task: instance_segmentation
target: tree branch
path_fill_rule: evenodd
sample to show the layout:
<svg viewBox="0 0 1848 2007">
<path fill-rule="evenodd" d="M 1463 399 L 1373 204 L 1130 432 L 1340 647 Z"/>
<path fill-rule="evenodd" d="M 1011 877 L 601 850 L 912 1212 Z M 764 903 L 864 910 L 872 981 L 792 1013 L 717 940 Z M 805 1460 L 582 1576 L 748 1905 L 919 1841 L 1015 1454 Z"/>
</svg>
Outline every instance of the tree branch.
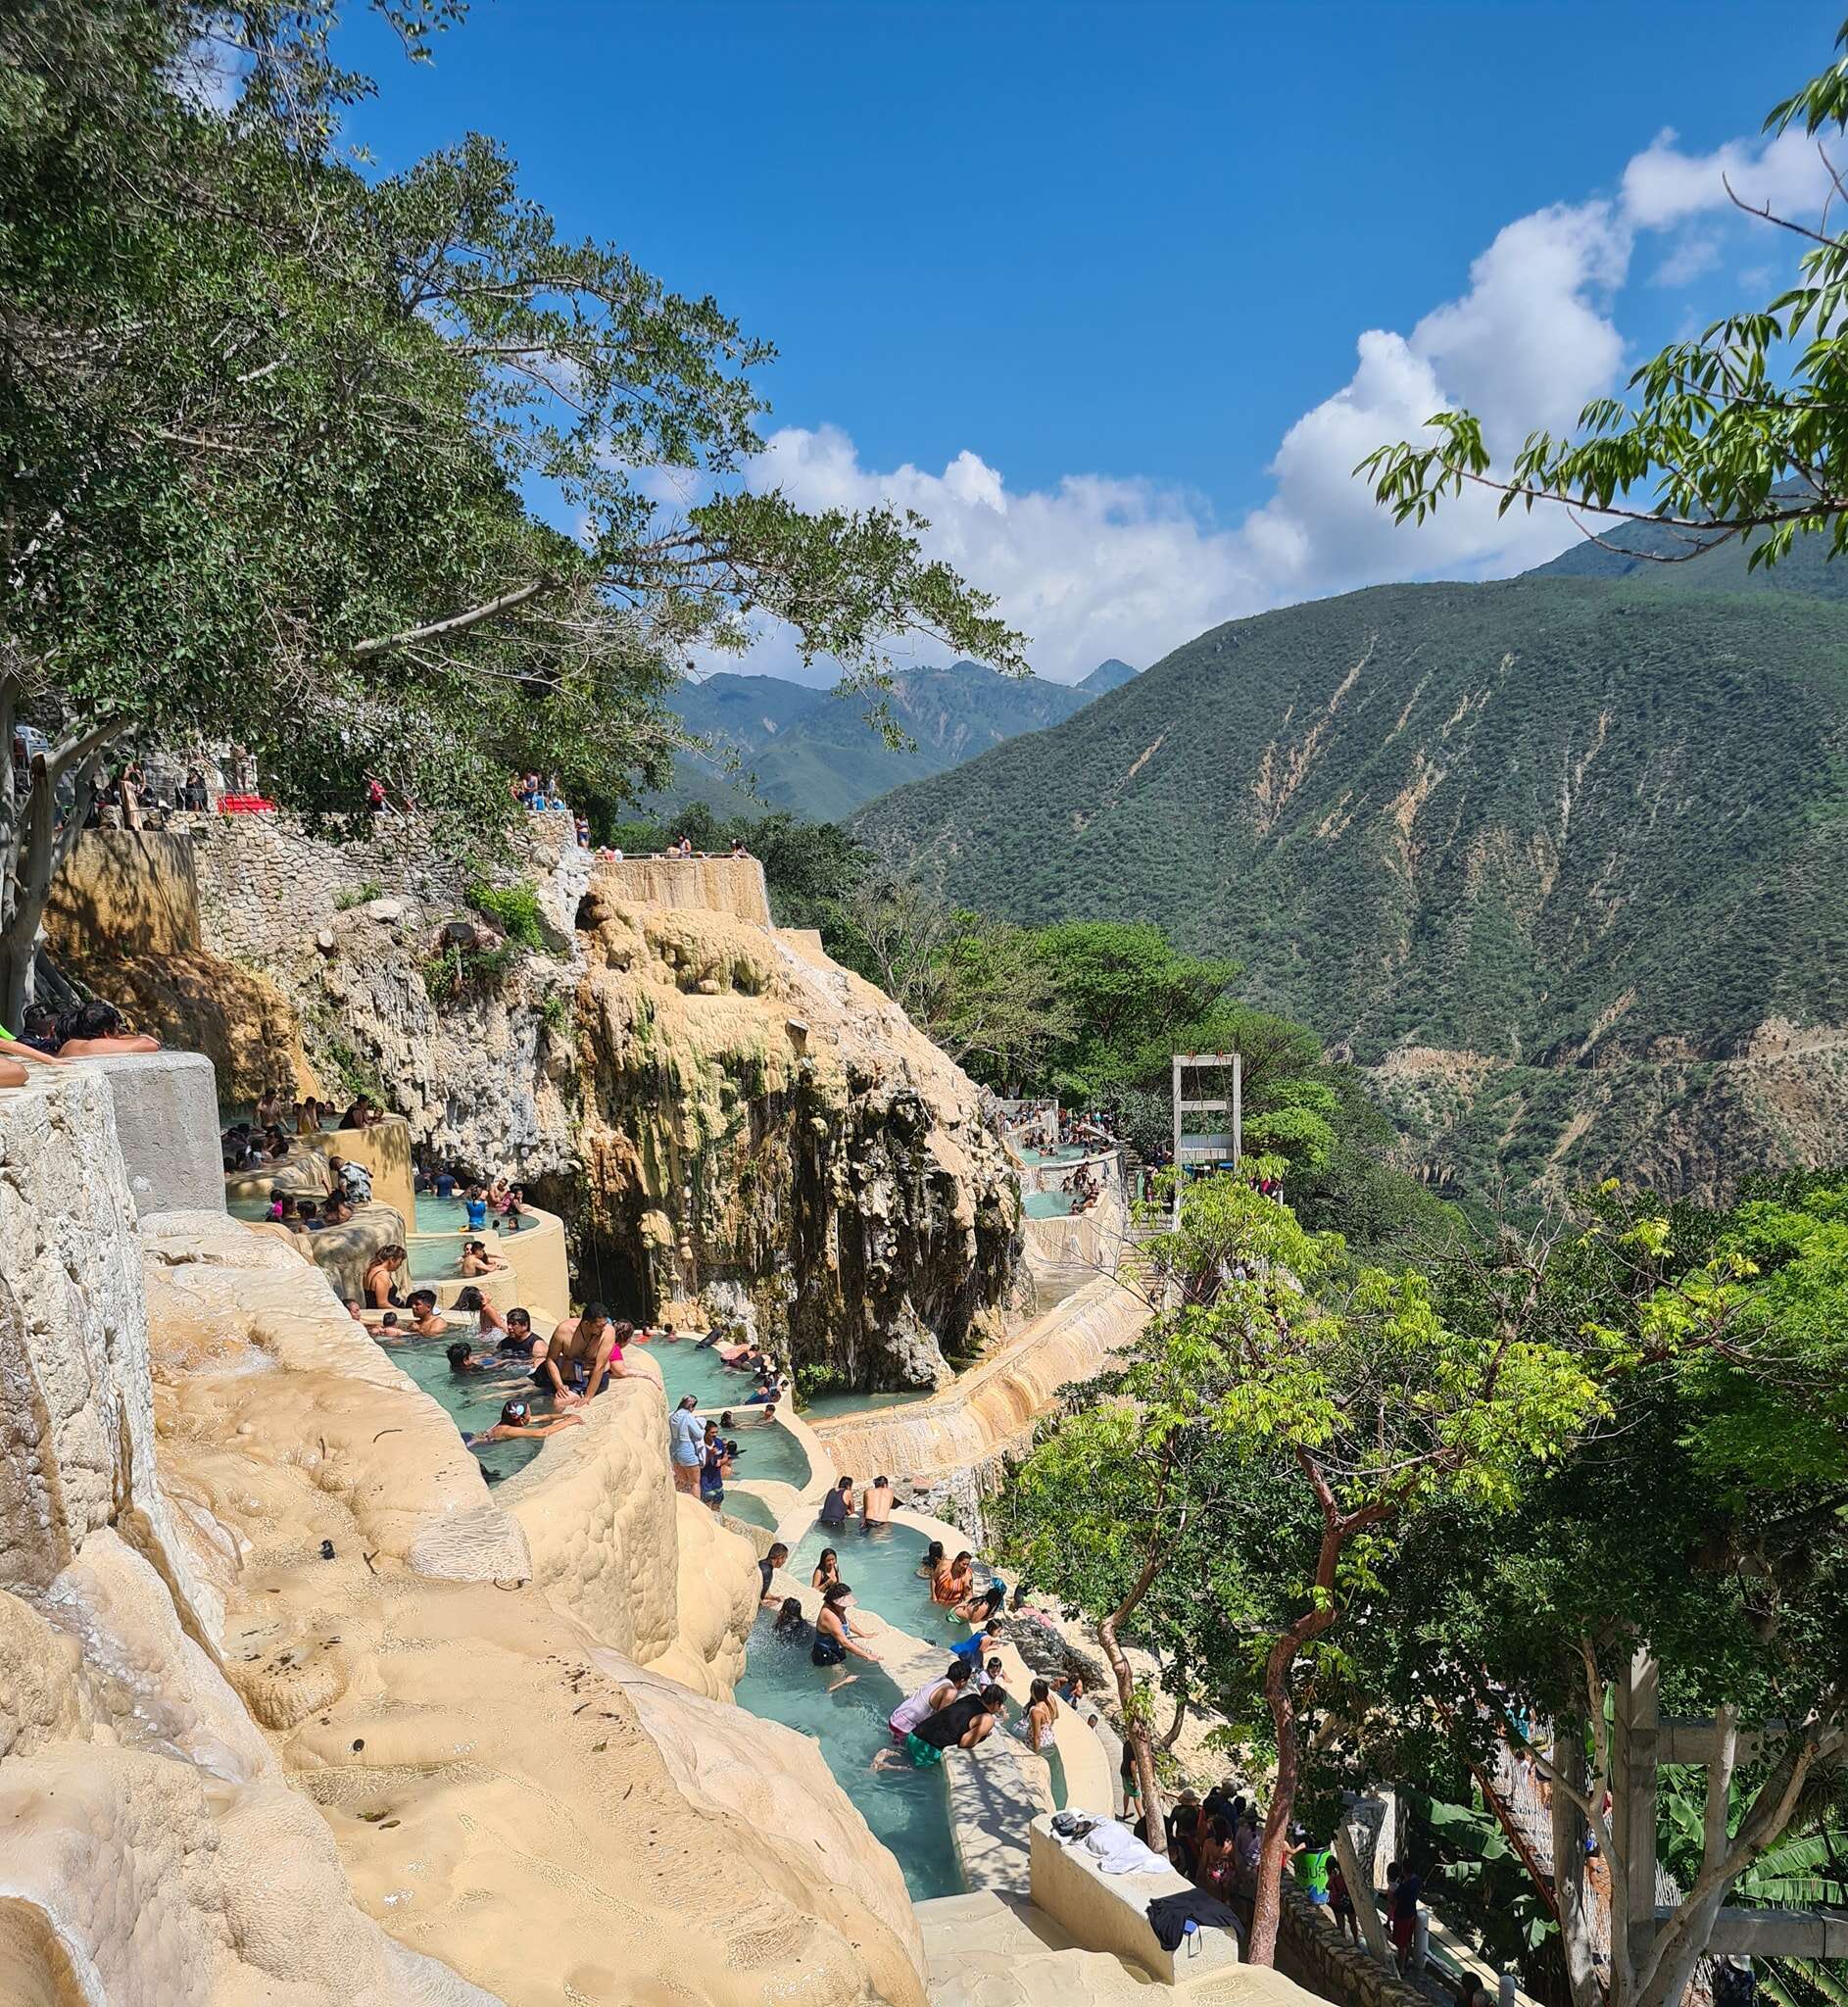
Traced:
<svg viewBox="0 0 1848 2007">
<path fill-rule="evenodd" d="M 543 575 L 500 596 L 446 618 L 385 636 L 366 639 L 355 644 L 352 654 L 356 660 L 365 661 L 397 648 L 463 632 L 516 610 L 552 587 L 557 581 Z"/>
</svg>

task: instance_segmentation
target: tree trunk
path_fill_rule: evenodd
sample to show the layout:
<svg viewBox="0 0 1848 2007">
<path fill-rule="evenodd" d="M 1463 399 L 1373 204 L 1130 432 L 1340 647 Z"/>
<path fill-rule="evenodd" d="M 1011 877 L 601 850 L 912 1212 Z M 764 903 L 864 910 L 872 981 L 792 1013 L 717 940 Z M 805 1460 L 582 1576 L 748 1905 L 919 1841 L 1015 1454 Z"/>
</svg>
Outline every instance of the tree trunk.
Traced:
<svg viewBox="0 0 1848 2007">
<path fill-rule="evenodd" d="M 1276 1781 L 1262 1836 L 1247 1955 L 1248 1963 L 1264 1967 L 1274 1966 L 1281 1912 L 1281 1886 L 1286 1844 L 1299 1770 L 1299 1756 L 1295 1711 L 1289 1679 L 1297 1644 L 1293 1632 L 1272 1648 L 1266 1667 L 1265 1693 L 1273 1724 L 1277 1749 Z"/>
<path fill-rule="evenodd" d="M 1586 1788 L 1583 1724 L 1575 1718 L 1562 1718 L 1555 1721 L 1550 1763 L 1560 1781 L 1551 1787 L 1551 1805 L 1554 1901 L 1575 2007 L 1601 2007 L 1609 1994 L 1596 1966 L 1583 1847 L 1584 1822 L 1568 1788 L 1581 1792 Z"/>
<path fill-rule="evenodd" d="M 1152 1850 L 1166 1854 L 1166 1828 L 1155 1773 L 1151 1738 L 1136 1708 L 1135 1676 L 1117 1638 L 1117 1624 L 1123 1612 L 1119 1610 L 1097 1622 L 1096 1635 L 1116 1680 L 1122 1715 L 1124 1739 L 1132 1749 L 1142 1802 L 1144 1838 Z"/>
</svg>

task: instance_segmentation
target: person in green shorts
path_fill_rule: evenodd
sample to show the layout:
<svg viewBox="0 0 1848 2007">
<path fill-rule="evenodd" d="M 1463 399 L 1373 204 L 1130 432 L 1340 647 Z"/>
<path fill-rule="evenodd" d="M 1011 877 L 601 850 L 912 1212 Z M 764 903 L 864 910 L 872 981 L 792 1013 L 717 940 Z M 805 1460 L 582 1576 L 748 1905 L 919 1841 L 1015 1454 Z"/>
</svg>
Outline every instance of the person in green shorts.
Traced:
<svg viewBox="0 0 1848 2007">
<path fill-rule="evenodd" d="M 1313 1846 L 1307 1844 L 1302 1829 L 1296 1828 L 1292 1836 L 1297 1844 L 1293 1849 L 1296 1880 L 1311 1901 L 1319 1906 L 1328 1906 L 1331 1902 L 1330 1875 L 1335 1859 L 1332 1847 L 1327 1845 Z"/>
<path fill-rule="evenodd" d="M 973 1749 L 989 1735 L 1005 1704 L 1005 1693 L 998 1686 L 990 1685 L 977 1693 L 955 1699 L 931 1714 L 905 1736 L 902 1750 L 889 1748 L 878 1751 L 871 1766 L 875 1771 L 901 1768 L 925 1769 L 942 1764 L 947 1748 Z"/>
</svg>

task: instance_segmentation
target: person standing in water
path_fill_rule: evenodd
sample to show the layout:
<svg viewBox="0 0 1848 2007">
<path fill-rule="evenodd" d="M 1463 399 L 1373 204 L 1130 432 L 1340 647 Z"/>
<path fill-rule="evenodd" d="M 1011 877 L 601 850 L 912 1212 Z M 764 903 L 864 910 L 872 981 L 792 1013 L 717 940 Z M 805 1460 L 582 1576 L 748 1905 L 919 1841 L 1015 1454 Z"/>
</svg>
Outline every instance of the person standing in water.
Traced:
<svg viewBox="0 0 1848 2007">
<path fill-rule="evenodd" d="M 824 1592 L 822 1606 L 816 1621 L 814 1641 L 811 1650 L 811 1663 L 820 1668 L 844 1669 L 847 1656 L 851 1654 L 876 1664 L 880 1656 L 851 1635 L 847 1621 L 851 1591 L 848 1586 L 836 1580 Z M 828 1687 L 827 1691 L 832 1692 L 854 1680 L 858 1675 L 843 1671 Z"/>
<path fill-rule="evenodd" d="M 877 1528 L 889 1526 L 894 1506 L 894 1499 L 888 1477 L 881 1475 L 862 1493 L 861 1508 L 861 1529 L 863 1533 L 872 1533 Z"/>
</svg>

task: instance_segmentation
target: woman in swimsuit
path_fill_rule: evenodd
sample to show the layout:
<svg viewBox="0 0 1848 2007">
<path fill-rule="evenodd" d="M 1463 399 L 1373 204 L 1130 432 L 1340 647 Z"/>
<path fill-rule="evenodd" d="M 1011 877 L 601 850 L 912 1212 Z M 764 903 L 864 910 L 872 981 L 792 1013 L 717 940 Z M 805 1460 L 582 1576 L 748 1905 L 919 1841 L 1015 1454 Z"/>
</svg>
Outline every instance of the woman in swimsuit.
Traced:
<svg viewBox="0 0 1848 2007">
<path fill-rule="evenodd" d="M 915 1572 L 918 1577 L 934 1584 L 936 1578 L 945 1561 L 945 1548 L 942 1541 L 932 1541 L 929 1545 L 926 1553 Z"/>
<path fill-rule="evenodd" d="M 1031 1748 L 1049 1757 L 1056 1745 L 1053 1724 L 1058 1709 L 1047 1682 L 1042 1678 L 1033 1681 L 1030 1690 L 1030 1701 L 1025 1720 L 1026 1740 Z"/>
<path fill-rule="evenodd" d="M 965 1550 L 957 1555 L 949 1567 L 941 1574 L 933 1585 L 933 1601 L 953 1613 L 957 1606 L 969 1598 L 972 1589 L 972 1555 Z"/>
<path fill-rule="evenodd" d="M 824 1592 L 839 1582 L 838 1551 L 831 1546 L 823 1549 L 811 1576 L 811 1588 Z"/>
<path fill-rule="evenodd" d="M 400 1244 L 392 1244 L 382 1248 L 373 1255 L 365 1273 L 364 1294 L 365 1301 L 375 1308 L 401 1307 L 404 1300 L 396 1286 L 397 1272 L 403 1268 L 408 1258 L 407 1249 Z"/>
<path fill-rule="evenodd" d="M 850 1653 L 877 1664 L 879 1655 L 851 1637 L 846 1621 L 851 1590 L 837 1580 L 824 1591 L 822 1607 L 816 1622 L 816 1633 L 810 1655 L 812 1664 L 821 1668 L 842 1668 Z M 830 1693 L 855 1679 L 856 1675 L 844 1672 L 826 1689 Z"/>
</svg>

